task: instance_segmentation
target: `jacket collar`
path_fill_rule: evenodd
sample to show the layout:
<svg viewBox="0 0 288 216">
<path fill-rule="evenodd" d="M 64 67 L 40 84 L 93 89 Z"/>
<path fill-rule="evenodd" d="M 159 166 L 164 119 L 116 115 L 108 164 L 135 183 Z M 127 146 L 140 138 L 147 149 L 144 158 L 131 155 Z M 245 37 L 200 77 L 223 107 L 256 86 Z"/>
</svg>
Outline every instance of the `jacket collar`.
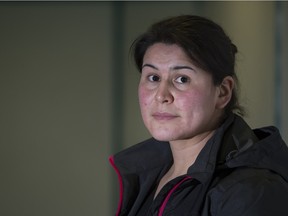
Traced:
<svg viewBox="0 0 288 216">
<path fill-rule="evenodd" d="M 165 142 L 158 141 L 152 138 L 138 144 L 128 148 L 120 152 L 114 156 L 114 162 L 122 175 L 128 174 L 129 175 L 143 176 L 143 173 L 148 173 L 152 171 L 158 170 L 158 173 L 165 174 L 173 163 L 173 158 L 169 143 Z M 201 182 L 206 181 L 211 175 L 214 171 L 215 167 L 217 163 L 217 153 L 221 143 L 222 138 L 227 128 L 231 125 L 235 118 L 234 114 L 228 116 L 222 125 L 217 129 L 215 133 L 212 137 L 207 143 L 201 151 L 197 158 L 195 162 L 188 170 L 187 174 L 195 178 Z"/>
</svg>

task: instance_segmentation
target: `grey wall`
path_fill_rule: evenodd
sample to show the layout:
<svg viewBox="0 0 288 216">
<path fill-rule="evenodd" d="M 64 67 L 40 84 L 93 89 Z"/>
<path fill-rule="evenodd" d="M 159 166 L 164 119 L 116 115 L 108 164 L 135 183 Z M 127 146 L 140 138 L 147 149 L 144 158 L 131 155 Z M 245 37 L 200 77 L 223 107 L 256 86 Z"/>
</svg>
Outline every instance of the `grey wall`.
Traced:
<svg viewBox="0 0 288 216">
<path fill-rule="evenodd" d="M 237 66 L 242 89 L 241 100 L 248 109 L 247 121 L 254 127 L 275 124 L 279 126 L 288 141 L 287 88 L 287 33 L 288 4 L 271 2 L 191 2 L 182 2 L 14 2 L 0 2 L 0 185 L 0 216 L 48 216 L 111 215 L 115 210 L 119 192 L 115 185 L 116 177 L 108 163 L 108 156 L 123 148 L 145 139 L 149 136 L 141 121 L 137 97 L 137 84 L 139 76 L 129 55 L 129 48 L 133 40 L 153 22 L 168 16 L 189 13 L 204 15 L 213 19 L 223 26 L 239 48 L 239 56 Z M 280 22 L 276 17 L 280 14 Z"/>
<path fill-rule="evenodd" d="M 112 36 L 111 31 L 111 5 L 106 3 L 0 3 L 0 9 L 0 122 L 0 216 L 51 216 L 108 215 L 110 188 L 108 180 L 109 171 L 107 161 L 110 143 L 111 84 L 110 79 L 112 47 L 109 42 Z"/>
<path fill-rule="evenodd" d="M 276 58 L 275 67 L 275 71 L 276 75 L 275 80 L 276 89 L 275 87 L 276 95 L 276 99 L 274 105 L 275 119 L 276 125 L 280 127 L 283 137 L 288 145 L 288 60 L 287 62 L 288 56 L 288 24 L 287 26 L 288 18 L 288 2 L 277 2 L 275 18 L 276 22 L 276 29 L 275 48 L 276 52 L 275 53 Z"/>
</svg>

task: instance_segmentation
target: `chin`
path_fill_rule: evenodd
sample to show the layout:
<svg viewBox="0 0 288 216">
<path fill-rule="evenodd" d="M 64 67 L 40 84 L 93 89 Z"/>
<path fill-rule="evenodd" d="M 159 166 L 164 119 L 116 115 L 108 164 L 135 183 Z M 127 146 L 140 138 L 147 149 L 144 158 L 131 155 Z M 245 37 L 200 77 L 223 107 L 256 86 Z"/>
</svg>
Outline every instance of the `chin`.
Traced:
<svg viewBox="0 0 288 216">
<path fill-rule="evenodd" d="M 174 138 L 176 137 L 171 137 L 171 134 L 167 135 L 168 134 L 162 135 L 164 134 L 152 134 L 153 138 L 159 141 L 168 142 L 176 139 Z"/>
<path fill-rule="evenodd" d="M 169 142 L 170 141 L 176 140 L 182 135 L 174 128 L 165 127 L 161 126 L 163 127 L 146 127 L 150 133 L 153 138 L 159 141 Z"/>
<path fill-rule="evenodd" d="M 152 137 L 158 141 L 165 142 L 169 142 L 172 140 L 163 138 L 160 137 L 156 137 L 154 136 Z"/>
</svg>

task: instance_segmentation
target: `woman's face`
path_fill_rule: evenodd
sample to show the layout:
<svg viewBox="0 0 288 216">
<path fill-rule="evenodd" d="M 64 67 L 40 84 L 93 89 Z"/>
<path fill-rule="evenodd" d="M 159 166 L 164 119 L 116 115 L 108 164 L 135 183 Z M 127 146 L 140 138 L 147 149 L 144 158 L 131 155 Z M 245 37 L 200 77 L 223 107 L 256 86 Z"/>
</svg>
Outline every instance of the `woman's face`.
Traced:
<svg viewBox="0 0 288 216">
<path fill-rule="evenodd" d="M 142 72 L 138 90 L 141 112 L 144 123 L 151 134 L 154 138 L 163 141 L 171 141 L 189 139 L 199 136 L 204 133 L 213 130 L 218 126 L 220 118 L 223 112 L 223 108 L 219 108 L 219 99 L 220 91 L 219 87 L 213 84 L 212 76 L 208 73 L 196 67 L 184 52 L 178 45 L 168 45 L 161 43 L 156 43 L 147 49 L 143 59 Z"/>
</svg>

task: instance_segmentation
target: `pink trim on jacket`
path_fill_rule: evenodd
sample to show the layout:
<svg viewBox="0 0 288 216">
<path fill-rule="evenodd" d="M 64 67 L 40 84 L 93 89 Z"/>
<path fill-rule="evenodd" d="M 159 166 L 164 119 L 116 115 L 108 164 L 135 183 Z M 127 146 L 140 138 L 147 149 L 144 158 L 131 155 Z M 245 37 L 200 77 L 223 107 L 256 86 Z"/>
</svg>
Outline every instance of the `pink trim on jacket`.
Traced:
<svg viewBox="0 0 288 216">
<path fill-rule="evenodd" d="M 162 216 L 166 206 L 172 194 L 181 184 L 187 180 L 193 178 L 189 176 L 187 176 L 174 186 L 169 192 L 163 202 L 159 210 L 158 215 L 158 216 Z"/>
<path fill-rule="evenodd" d="M 123 184 L 122 177 L 120 173 L 120 172 L 116 166 L 114 162 L 114 158 L 115 157 L 111 156 L 109 158 L 110 163 L 116 172 L 117 173 L 120 189 L 119 187 L 120 191 L 120 195 L 117 209 L 116 216 L 120 215 L 121 207 L 122 207 L 123 197 Z"/>
</svg>

